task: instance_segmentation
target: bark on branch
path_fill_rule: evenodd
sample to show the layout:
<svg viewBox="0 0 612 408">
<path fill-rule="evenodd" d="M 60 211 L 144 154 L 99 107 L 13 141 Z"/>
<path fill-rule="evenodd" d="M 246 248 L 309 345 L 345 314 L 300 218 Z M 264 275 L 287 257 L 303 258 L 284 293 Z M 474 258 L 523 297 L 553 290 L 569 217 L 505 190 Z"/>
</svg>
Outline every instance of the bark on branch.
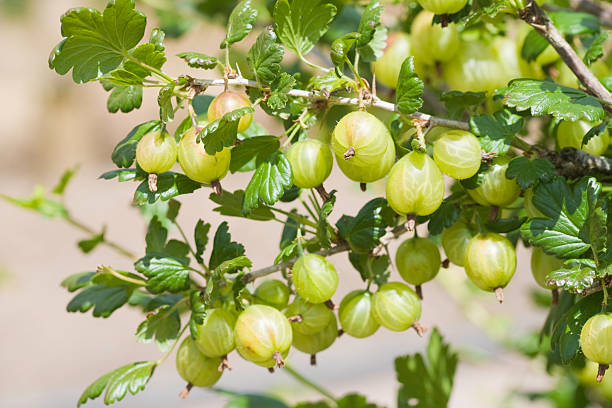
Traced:
<svg viewBox="0 0 612 408">
<path fill-rule="evenodd" d="M 545 158 L 551 161 L 559 174 L 568 178 L 577 178 L 585 176 L 589 176 L 612 177 L 612 159 L 602 156 L 597 156 L 589 154 L 579 149 L 568 147 L 564 148 L 559 152 L 550 151 L 535 145 L 533 148 L 539 157 Z"/>
</svg>

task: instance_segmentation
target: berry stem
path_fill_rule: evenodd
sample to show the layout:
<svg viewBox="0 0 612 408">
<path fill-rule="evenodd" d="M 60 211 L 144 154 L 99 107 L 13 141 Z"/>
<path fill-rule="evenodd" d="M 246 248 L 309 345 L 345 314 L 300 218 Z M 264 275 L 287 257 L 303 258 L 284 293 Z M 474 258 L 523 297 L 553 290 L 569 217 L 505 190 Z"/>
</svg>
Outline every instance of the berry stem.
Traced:
<svg viewBox="0 0 612 408">
<path fill-rule="evenodd" d="M 417 321 L 412 324 L 414 325 L 410 326 L 416 331 L 419 337 L 423 337 L 423 334 L 428 330 Z"/>
<path fill-rule="evenodd" d="M 367 189 L 367 184 L 363 182 L 361 183 L 360 184 L 360 188 L 362 192 L 365 192 Z"/>
<path fill-rule="evenodd" d="M 185 387 L 178 395 L 183 400 L 187 398 L 192 388 L 193 388 L 193 384 L 191 383 L 187 383 Z"/>
<path fill-rule="evenodd" d="M 328 193 L 323 185 L 324 184 L 322 184 L 315 188 L 315 189 L 320 196 L 323 201 L 323 202 L 327 202 L 331 197 L 329 193 Z"/>
<path fill-rule="evenodd" d="M 489 223 L 490 222 L 495 222 L 497 221 L 499 216 L 499 212 L 500 208 L 498 206 L 494 205 L 492 206 L 491 206 L 488 218 Z"/>
<path fill-rule="evenodd" d="M 148 186 L 150 191 L 154 193 L 157 192 L 157 181 L 158 177 L 157 174 L 153 173 L 150 173 L 148 176 Z"/>
<path fill-rule="evenodd" d="M 287 364 L 285 367 L 284 372 L 289 374 L 301 383 L 306 386 L 316 391 L 325 397 L 336 403 L 337 401 L 335 397 L 328 391 L 319 385 L 314 383 L 295 370 L 291 365 Z"/>
<path fill-rule="evenodd" d="M 311 354 L 310 358 L 310 362 L 311 366 L 315 366 L 317 365 L 317 361 L 316 354 Z"/>
<path fill-rule="evenodd" d="M 495 292 L 496 297 L 500 304 L 503 303 L 504 299 L 504 295 L 503 290 L 501 287 L 498 287 L 494 289 L 494 294 Z"/>
<path fill-rule="evenodd" d="M 610 367 L 609 366 L 608 364 L 600 364 L 598 366 L 598 370 L 597 377 L 596 379 L 598 383 L 601 383 L 605 375 L 606 370 Z"/>
<path fill-rule="evenodd" d="M 551 290 L 552 294 L 552 304 L 553 306 L 557 306 L 559 302 L 559 289 L 556 288 Z"/>
<path fill-rule="evenodd" d="M 423 300 L 423 296 L 422 287 L 421 285 L 415 285 L 415 291 L 418 297 L 422 300 Z"/>
</svg>

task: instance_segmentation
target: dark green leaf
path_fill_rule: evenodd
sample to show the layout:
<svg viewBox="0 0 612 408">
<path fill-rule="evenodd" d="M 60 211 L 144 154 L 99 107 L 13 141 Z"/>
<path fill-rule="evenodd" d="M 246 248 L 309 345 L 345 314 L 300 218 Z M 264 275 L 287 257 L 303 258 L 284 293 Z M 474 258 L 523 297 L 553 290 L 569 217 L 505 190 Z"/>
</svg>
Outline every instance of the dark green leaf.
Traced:
<svg viewBox="0 0 612 408">
<path fill-rule="evenodd" d="M 303 1 L 301 0 L 278 0 L 275 6 L 273 15 L 276 26 L 276 33 L 283 44 L 288 48 L 300 56 L 304 56 L 314 47 L 321 37 L 327 30 L 330 23 L 336 13 L 336 7 L 332 4 L 316 0 Z"/>
<path fill-rule="evenodd" d="M 296 79 L 292 76 L 284 72 L 282 72 L 279 76 L 274 82 L 271 86 L 272 91 L 269 97 L 265 104 L 273 110 L 281 110 L 285 108 L 288 101 L 287 93 L 294 87 L 296 83 Z"/>
<path fill-rule="evenodd" d="M 160 110 L 160 118 L 162 122 L 166 123 L 174 119 L 174 109 L 172 103 L 172 99 L 174 91 L 174 85 L 170 85 L 161 89 L 158 96 L 158 103 Z"/>
<path fill-rule="evenodd" d="M 130 50 L 136 46 L 143 36 L 147 18 L 141 13 L 134 9 L 134 0 L 117 0 L 109 3 L 103 14 L 96 10 L 84 7 L 72 9 L 61 17 L 61 28 L 62 34 L 66 39 L 61 46 L 53 53 L 54 57 L 50 64 L 60 75 L 65 75 L 71 68 L 74 82 L 80 83 L 96 79 L 118 67 L 124 59 L 124 55 Z"/>
<path fill-rule="evenodd" d="M 136 333 L 137 340 L 142 343 L 151 343 L 154 339 L 161 352 L 168 352 L 178 335 L 180 328 L 180 318 L 178 312 L 169 306 L 163 306 L 155 313 L 150 313 L 146 315 L 146 319 L 138 326 Z"/>
<path fill-rule="evenodd" d="M 215 234 L 213 242 L 213 248 L 209 262 L 209 269 L 212 270 L 216 268 L 224 262 L 241 256 L 245 254 L 245 250 L 242 244 L 232 241 L 229 231 L 228 223 L 224 221 L 219 226 Z"/>
<path fill-rule="evenodd" d="M 595 126 L 588 131 L 583 138 L 581 143 L 583 147 L 584 146 L 589 142 L 591 138 L 602 135 L 603 133 L 607 131 L 610 121 L 611 120 L 606 120 L 601 123 L 600 124 Z"/>
<path fill-rule="evenodd" d="M 221 276 L 225 274 L 232 274 L 244 268 L 249 268 L 253 265 L 251 261 L 247 256 L 242 255 L 235 258 L 223 261 L 220 265 L 215 268 L 215 273 Z"/>
<path fill-rule="evenodd" d="M 228 401 L 224 408 L 290 408 L 287 404 L 275 398 L 259 394 L 244 394 L 236 395 L 233 392 L 228 394 L 232 395 L 232 399 Z M 223 390 L 216 389 L 217 392 L 224 393 Z"/>
<path fill-rule="evenodd" d="M 410 356 L 398 357 L 395 361 L 395 366 L 397 378 L 401 385 L 398 394 L 398 408 L 416 407 L 421 408 L 433 408 L 446 407 L 451 394 L 458 359 L 457 354 L 451 351 L 448 344 L 445 344 L 438 331 L 435 327 L 429 341 L 426 352 L 427 360 L 420 353 Z"/>
<path fill-rule="evenodd" d="M 357 50 L 361 56 L 362 61 L 367 62 L 371 62 L 375 61 L 383 55 L 383 52 L 386 47 L 387 34 L 388 30 L 385 26 L 381 24 L 375 29 L 374 36 L 371 41 L 362 47 L 358 47 Z"/>
<path fill-rule="evenodd" d="M 161 130 L 162 122 L 157 120 L 152 120 L 138 125 L 131 130 L 126 137 L 119 142 L 114 149 L 111 156 L 112 161 L 120 168 L 128 168 L 133 164 L 136 154 L 136 147 L 141 138 L 148 133 Z"/>
<path fill-rule="evenodd" d="M 538 158 L 531 160 L 523 156 L 519 156 L 511 160 L 506 171 L 506 177 L 510 179 L 515 179 L 523 191 L 531 187 L 538 182 L 550 182 L 554 176 L 554 165 L 547 159 Z"/>
<path fill-rule="evenodd" d="M 342 36 L 343 37 L 338 38 L 332 42 L 330 56 L 333 63 L 336 68 L 337 75 L 340 77 L 344 69 L 345 62 L 347 58 L 349 52 L 359 37 L 359 33 L 355 32 L 347 33 Z"/>
<path fill-rule="evenodd" d="M 212 225 L 208 223 L 204 223 L 200 218 L 197 223 L 195 227 L 194 234 L 194 239 L 196 247 L 196 258 L 199 263 L 203 263 L 202 255 L 205 249 L 209 239 L 208 234 L 211 226 Z"/>
<path fill-rule="evenodd" d="M 589 203 L 589 217 L 587 221 L 589 240 L 594 257 L 596 268 L 597 266 L 598 277 L 605 277 L 609 272 L 607 267 L 610 262 L 610 257 L 608 253 L 608 207 L 609 205 L 608 198 L 604 197 L 598 200 L 598 191 L 589 189 L 588 193 Z"/>
<path fill-rule="evenodd" d="M 105 233 L 103 229 L 102 233 L 94 235 L 89 239 L 82 240 L 77 243 L 78 247 L 85 253 L 89 253 L 95 249 L 98 245 L 104 242 L 104 235 Z"/>
<path fill-rule="evenodd" d="M 141 79 L 140 85 L 143 79 L 152 74 L 151 68 L 160 69 L 166 61 L 165 54 L 161 51 L 153 44 L 149 43 L 138 45 L 131 53 L 132 59 L 126 60 L 123 65 L 122 69 L 137 76 Z"/>
<path fill-rule="evenodd" d="M 221 195 L 213 194 L 209 195 L 209 199 L 219 205 L 219 206 L 213 209 L 213 211 L 219 212 L 221 215 L 246 218 L 254 220 L 265 221 L 275 218 L 269 207 L 264 206 L 260 206 L 256 208 L 248 214 L 244 214 L 242 210 L 245 194 L 243 190 L 237 190 L 233 193 L 226 191 Z"/>
<path fill-rule="evenodd" d="M 89 285 L 92 277 L 95 276 L 96 272 L 84 272 L 71 275 L 66 278 L 61 282 L 61 286 L 65 288 L 70 292 L 73 292 L 86 286 Z"/>
<path fill-rule="evenodd" d="M 67 304 L 67 312 L 78 312 L 85 313 L 93 307 L 93 316 L 107 318 L 117 309 L 124 305 L 130 297 L 136 286 L 126 282 L 106 273 L 98 273 L 91 277 L 91 285 L 85 287 Z M 133 277 L 133 275 L 117 271 L 115 272 Z"/>
<path fill-rule="evenodd" d="M 572 35 L 592 34 L 600 31 L 600 27 L 598 18 L 592 14 L 574 11 L 561 11 L 557 12 L 553 12 L 547 13 L 557 28 L 565 35 Z"/>
<path fill-rule="evenodd" d="M 485 224 L 487 230 L 498 233 L 508 233 L 516 230 L 521 227 L 522 224 L 527 221 L 527 217 L 520 218 L 506 218 L 497 220 L 493 222 L 488 220 Z"/>
<path fill-rule="evenodd" d="M 336 201 L 335 190 L 334 190 L 329 193 L 330 194 L 330 198 L 324 202 L 318 214 L 319 218 L 317 225 L 317 236 L 319 240 L 321 247 L 326 248 L 331 248 L 331 241 L 330 226 L 327 218 L 333 210 Z"/>
<path fill-rule="evenodd" d="M 590 65 L 604 56 L 603 44 L 604 44 L 608 37 L 607 31 L 603 31 L 598 34 L 592 36 L 588 41 L 583 41 L 588 48 L 583 58 L 584 64 Z"/>
<path fill-rule="evenodd" d="M 166 246 L 167 235 L 168 231 L 162 224 L 157 216 L 154 216 L 150 221 L 148 225 L 147 233 L 145 237 L 146 247 L 146 253 L 148 254 L 157 253 L 163 253 Z"/>
<path fill-rule="evenodd" d="M 594 179 L 584 178 L 571 187 L 564 179 L 557 176 L 552 182 L 539 184 L 534 191 L 533 203 L 536 207 L 546 218 L 537 218 L 529 220 L 521 228 L 522 237 L 532 244 L 543 248 L 546 253 L 562 258 L 575 258 L 587 251 L 591 246 L 586 231 L 586 223 L 589 213 L 589 206 L 587 196 L 588 190 L 599 191 L 600 185 Z"/>
<path fill-rule="evenodd" d="M 510 82 L 507 87 L 500 91 L 504 93 L 504 102 L 507 106 L 514 107 L 519 111 L 530 110 L 532 116 L 537 116 L 550 114 L 559 119 L 574 121 L 582 119 L 589 121 L 594 121 L 603 119 L 604 114 L 602 106 L 598 100 L 582 91 L 556 84 L 549 80 L 515 79 Z"/>
<path fill-rule="evenodd" d="M 359 272 L 361 277 L 364 282 L 375 281 L 379 286 L 385 283 L 390 275 L 389 269 L 390 263 L 388 255 L 376 256 L 372 256 L 369 254 L 361 254 L 350 252 L 349 255 L 349 259 L 354 268 Z"/>
<path fill-rule="evenodd" d="M 118 86 L 113 89 L 107 101 L 107 110 L 112 113 L 115 113 L 120 110 L 125 113 L 129 112 L 140 107 L 142 103 L 142 87 L 137 85 L 132 85 L 128 86 Z"/>
<path fill-rule="evenodd" d="M 471 92 L 450 91 L 442 93 L 440 99 L 445 105 L 450 117 L 453 119 L 460 119 L 464 113 L 469 108 L 481 105 L 486 100 L 486 92 Z"/>
<path fill-rule="evenodd" d="M 114 178 L 117 178 L 119 182 L 146 180 L 148 175 L 143 170 L 139 168 L 133 169 L 124 169 L 114 170 L 106 172 L 99 176 L 100 179 L 110 180 Z"/>
<path fill-rule="evenodd" d="M 262 162 L 258 167 L 246 188 L 243 204 L 243 212 L 248 213 L 262 204 L 273 205 L 283 196 L 285 189 L 292 187 L 292 172 L 290 164 L 283 152 L 277 151 Z"/>
<path fill-rule="evenodd" d="M 281 238 L 279 245 L 279 249 L 283 249 L 296 240 L 297 234 L 298 224 L 294 217 L 288 216 L 285 223 L 282 231 Z M 298 214 L 297 209 L 292 209 L 290 213 L 297 217 Z"/>
<path fill-rule="evenodd" d="M 157 186 L 157 191 L 154 193 L 149 190 L 148 182 L 145 180 L 139 185 L 135 192 L 133 201 L 135 205 L 140 205 L 148 203 L 151 204 L 159 200 L 166 201 L 179 195 L 189 194 L 203 186 L 181 174 L 167 172 L 158 175 Z"/>
<path fill-rule="evenodd" d="M 257 16 L 257 10 L 252 7 L 251 0 L 242 0 L 233 10 L 230 15 L 227 27 L 227 34 L 220 47 L 223 49 L 234 43 L 243 39 L 252 29 Z"/>
<path fill-rule="evenodd" d="M 505 155 L 509 149 L 511 140 L 514 134 L 518 132 L 522 127 L 523 123 L 523 119 L 519 116 L 512 113 L 506 109 L 495 112 L 493 116 L 485 114 L 471 117 L 469 122 L 471 130 L 475 135 L 480 136 L 479 140 L 483 149 L 487 152 L 491 152 L 500 155 Z"/>
<path fill-rule="evenodd" d="M 443 229 L 450 227 L 458 218 L 459 216 L 460 209 L 456 201 L 456 197 L 452 195 L 443 200 L 441 205 L 435 212 L 430 215 L 428 226 L 429 235 L 438 235 L 442 233 Z"/>
<path fill-rule="evenodd" d="M 380 18 L 384 9 L 384 8 L 378 0 L 371 0 L 370 2 L 363 12 L 359 25 L 358 30 L 359 35 L 356 46 L 358 48 L 366 46 L 369 42 L 373 40 L 376 29 L 380 26 Z"/>
<path fill-rule="evenodd" d="M 281 68 L 280 63 L 283 59 L 284 51 L 282 46 L 276 42 L 276 35 L 272 29 L 265 29 L 258 37 L 255 43 L 248 52 L 247 60 L 250 67 L 255 74 L 256 79 L 265 86 L 269 86 L 279 75 Z"/>
<path fill-rule="evenodd" d="M 52 193 L 60 195 L 64 195 L 63 194 L 67 186 L 74 176 L 80 166 L 76 166 L 65 170 L 56 186 L 53 188 Z"/>
<path fill-rule="evenodd" d="M 147 289 L 152 293 L 159 293 L 167 291 L 177 293 L 188 289 L 190 284 L 189 268 L 183 260 L 160 254 L 149 254 L 135 262 L 135 269 L 147 277 Z"/>
<path fill-rule="evenodd" d="M 230 171 L 233 173 L 240 170 L 247 164 L 253 161 L 255 167 L 257 167 L 279 150 L 280 144 L 278 137 L 274 136 L 257 136 L 245 140 L 234 148 L 232 149 L 231 154 Z"/>
<path fill-rule="evenodd" d="M 182 52 L 176 55 L 184 60 L 189 66 L 194 68 L 211 69 L 215 68 L 217 66 L 218 62 L 217 58 L 200 53 L 196 52 Z"/>
<path fill-rule="evenodd" d="M 199 94 L 193 98 L 192 102 L 192 106 L 196 114 L 196 115 L 200 115 L 207 114 L 208 109 L 210 104 L 214 98 L 213 96 L 205 94 Z"/>
<path fill-rule="evenodd" d="M 396 99 L 397 109 L 404 114 L 410 114 L 415 112 L 422 107 L 423 101 L 421 97 L 423 93 L 424 85 L 421 79 L 419 79 L 414 70 L 414 57 L 408 57 L 403 61 L 398 80 L 398 84 L 396 92 Z"/>
<path fill-rule="evenodd" d="M 208 154 L 213 155 L 223 150 L 224 147 L 232 147 L 237 138 L 237 133 L 238 123 L 241 117 L 254 112 L 253 108 L 249 107 L 243 107 L 227 113 L 220 118 L 209 124 L 198 136 L 198 142 L 201 141 L 204 143 L 205 150 Z"/>
<path fill-rule="evenodd" d="M 359 253 L 368 253 L 379 244 L 379 239 L 386 234 L 385 228 L 393 223 L 394 211 L 388 206 L 387 201 L 383 198 L 375 198 L 364 205 L 355 217 L 344 215 L 339 219 L 336 225 L 340 236 L 347 241 L 353 251 Z"/>
<path fill-rule="evenodd" d="M 546 50 L 549 45 L 548 41 L 535 30 L 536 29 L 531 29 L 525 38 L 523 45 L 521 49 L 521 57 L 528 62 L 536 60 L 539 55 Z"/>
</svg>

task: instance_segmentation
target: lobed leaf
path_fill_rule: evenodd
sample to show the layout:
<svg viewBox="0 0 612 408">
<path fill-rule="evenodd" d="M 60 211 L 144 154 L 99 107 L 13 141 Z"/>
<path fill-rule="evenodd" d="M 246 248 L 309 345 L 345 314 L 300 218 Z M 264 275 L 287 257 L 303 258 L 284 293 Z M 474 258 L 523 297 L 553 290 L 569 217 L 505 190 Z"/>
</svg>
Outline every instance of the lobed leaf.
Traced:
<svg viewBox="0 0 612 408">
<path fill-rule="evenodd" d="M 473 107 L 481 105 L 486 100 L 486 92 L 471 92 L 450 91 L 442 93 L 440 99 L 445 105 L 451 119 L 460 119 L 467 110 Z"/>
<path fill-rule="evenodd" d="M 258 136 L 247 139 L 232 149 L 231 153 L 230 170 L 233 173 L 240 170 L 252 161 L 255 168 L 259 167 L 264 161 L 275 153 L 280 147 L 279 137 L 273 136 Z"/>
<path fill-rule="evenodd" d="M 176 55 L 183 59 L 190 67 L 195 68 L 209 69 L 213 69 L 217 66 L 218 62 L 217 58 L 200 53 L 196 52 L 182 52 Z"/>
<path fill-rule="evenodd" d="M 166 291 L 176 293 L 183 291 L 188 289 L 190 284 L 189 269 L 188 265 L 183 260 L 161 254 L 148 254 L 135 263 L 135 269 L 147 277 L 147 289 L 152 293 L 161 293 Z"/>
<path fill-rule="evenodd" d="M 541 158 L 537 158 L 533 160 L 523 156 L 519 156 L 511 160 L 506 171 L 506 177 L 509 179 L 515 179 L 523 191 L 540 182 L 548 182 L 552 180 L 554 176 L 554 166 L 549 160 Z"/>
<path fill-rule="evenodd" d="M 230 260 L 237 258 L 245 254 L 245 250 L 243 245 L 231 240 L 228 223 L 224 220 L 218 227 L 213 240 L 213 249 L 209 261 L 209 269 L 214 270 L 224 262 Z"/>
<path fill-rule="evenodd" d="M 261 205 L 245 215 L 242 211 L 245 194 L 243 190 L 237 190 L 233 192 L 224 191 L 222 195 L 211 193 L 209 199 L 220 206 L 214 208 L 213 210 L 225 216 L 229 216 L 245 218 L 261 221 L 267 221 L 275 218 L 269 207 Z"/>
<path fill-rule="evenodd" d="M 242 0 L 233 10 L 229 18 L 226 36 L 220 46 L 223 49 L 234 43 L 243 39 L 252 29 L 257 16 L 257 10 L 252 7 L 251 0 Z"/>
<path fill-rule="evenodd" d="M 204 223 L 200 218 L 195 226 L 194 235 L 194 239 L 196 247 L 195 255 L 198 262 L 203 263 L 202 256 L 207 244 L 209 240 L 208 235 L 211 227 L 211 223 Z"/>
<path fill-rule="evenodd" d="M 237 138 L 238 122 L 242 116 L 253 113 L 254 109 L 251 107 L 244 107 L 232 111 L 225 114 L 220 118 L 208 124 L 198 136 L 198 142 L 203 142 L 206 153 L 213 155 L 223 150 L 223 148 L 233 146 Z"/>
<path fill-rule="evenodd" d="M 469 121 L 471 132 L 478 136 L 483 150 L 500 155 L 505 155 L 509 149 L 512 138 L 515 133 L 519 132 L 523 125 L 523 119 L 519 116 L 510 112 L 509 110 L 505 109 L 500 111 L 495 112 L 493 116 L 485 114 L 471 117 Z"/>
<path fill-rule="evenodd" d="M 248 52 L 247 61 L 250 67 L 255 74 L 256 79 L 265 86 L 269 86 L 278 76 L 281 70 L 280 64 L 283 58 L 284 51 L 281 45 L 276 42 L 276 35 L 272 29 L 265 29 L 258 37 L 255 43 Z"/>
<path fill-rule="evenodd" d="M 386 227 L 393 225 L 394 213 L 384 198 L 376 198 L 371 200 L 363 206 L 355 217 L 344 215 L 340 218 L 336 224 L 339 234 L 350 246 L 352 251 L 359 253 L 368 253 L 380 243 L 379 239 L 386 234 Z"/>
<path fill-rule="evenodd" d="M 202 187 L 202 185 L 190 179 L 184 175 L 171 172 L 168 172 L 158 175 L 157 184 L 157 191 L 154 193 L 149 190 L 148 182 L 145 180 L 138 186 L 135 192 L 133 202 L 135 205 L 152 204 L 160 200 L 165 201 L 177 196 L 185 194 L 189 194 Z"/>
<path fill-rule="evenodd" d="M 424 85 L 422 81 L 415 72 L 414 63 L 414 57 L 407 57 L 402 64 L 398 80 L 398 84 L 396 92 L 396 104 L 399 112 L 405 114 L 410 114 L 416 112 L 421 108 L 423 101 L 421 97 L 423 93 Z"/>
<path fill-rule="evenodd" d="M 154 313 L 148 313 L 145 320 L 138 326 L 136 333 L 137 340 L 142 343 L 149 343 L 154 340 L 161 352 L 166 352 L 170 350 L 180 331 L 180 318 L 178 312 L 169 306 L 163 306 Z"/>
<path fill-rule="evenodd" d="M 245 190 L 245 194 L 242 208 L 244 213 L 248 213 L 262 204 L 273 205 L 283 196 L 285 190 L 292 186 L 293 175 L 290 163 L 284 154 L 280 151 L 276 151 L 260 163 Z"/>
<path fill-rule="evenodd" d="M 120 110 L 125 114 L 141 107 L 143 92 L 142 87 L 137 85 L 129 85 L 127 86 L 120 86 L 114 87 L 107 101 L 107 110 L 111 113 L 115 113 Z"/>
</svg>

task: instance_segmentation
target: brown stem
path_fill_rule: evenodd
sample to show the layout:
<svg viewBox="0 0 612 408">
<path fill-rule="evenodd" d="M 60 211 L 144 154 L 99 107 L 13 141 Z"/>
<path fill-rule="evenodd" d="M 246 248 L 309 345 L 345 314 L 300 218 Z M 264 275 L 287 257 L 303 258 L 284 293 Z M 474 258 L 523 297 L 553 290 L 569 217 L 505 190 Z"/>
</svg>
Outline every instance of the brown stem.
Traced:
<svg viewBox="0 0 612 408">
<path fill-rule="evenodd" d="M 211 183 L 211 185 L 218 196 L 222 196 L 223 194 L 223 189 L 219 180 L 213 180 Z"/>
<path fill-rule="evenodd" d="M 181 399 L 186 399 L 190 392 L 193 387 L 193 384 L 189 383 L 187 383 L 185 387 L 178 395 Z"/>
<path fill-rule="evenodd" d="M 299 315 L 292 316 L 288 318 L 288 320 L 290 323 L 297 322 L 302 322 L 303 320 L 302 316 L 298 314 Z"/>
<path fill-rule="evenodd" d="M 154 173 L 150 173 L 148 176 L 148 186 L 150 191 L 154 193 L 157 192 L 157 185 L 158 175 Z"/>
<path fill-rule="evenodd" d="M 310 362 L 311 366 L 315 366 L 317 365 L 317 361 L 316 354 L 311 354 L 310 358 Z"/>
<path fill-rule="evenodd" d="M 444 268 L 449 268 L 450 264 L 450 260 L 447 258 L 442 261 L 441 266 Z"/>
<path fill-rule="evenodd" d="M 415 285 L 415 291 L 418 297 L 422 300 L 423 298 L 422 286 L 420 285 Z"/>
<path fill-rule="evenodd" d="M 612 102 L 612 95 L 608 91 L 589 69 L 558 30 L 543 10 L 539 7 L 535 1 L 531 0 L 524 9 L 518 11 L 519 17 L 530 25 L 552 45 L 563 60 L 573 72 L 585 88 L 588 93 L 606 102 Z M 603 108 L 609 112 L 612 112 L 612 106 L 604 103 Z"/>
<path fill-rule="evenodd" d="M 551 290 L 552 294 L 552 304 L 553 306 L 557 306 L 559 302 L 559 289 L 557 288 L 555 288 Z"/>
<path fill-rule="evenodd" d="M 232 369 L 232 367 L 228 360 L 227 355 L 225 355 L 221 357 L 221 362 L 217 370 L 221 372 L 225 370 L 223 369 L 228 369 L 230 372 Z"/>
<path fill-rule="evenodd" d="M 363 182 L 360 183 L 360 188 L 362 192 L 365 192 L 367 189 L 367 184 Z"/>
<path fill-rule="evenodd" d="M 503 303 L 504 297 L 504 295 L 502 287 L 498 287 L 494 289 L 494 294 L 495 292 L 496 297 L 500 304 Z"/>
<path fill-rule="evenodd" d="M 440 15 L 440 23 L 442 27 L 447 27 L 449 22 L 448 15 L 449 14 L 444 14 Z"/>
<path fill-rule="evenodd" d="M 406 225 L 406 230 L 411 232 L 412 231 L 413 231 L 416 226 L 416 214 L 407 214 L 406 217 L 407 218 Z"/>
<path fill-rule="evenodd" d="M 424 327 L 417 321 L 412 324 L 414 325 L 410 326 L 416 331 L 419 337 L 423 337 L 423 335 L 427 330 L 428 329 Z"/>
<path fill-rule="evenodd" d="M 491 206 L 488 218 L 488 221 L 493 222 L 497 221 L 499 215 L 499 211 L 500 209 L 498 206 L 494 205 L 492 206 Z"/>
<path fill-rule="evenodd" d="M 268 370 L 272 375 L 275 371 L 274 367 L 268 367 Z"/>
<path fill-rule="evenodd" d="M 353 146 L 349 146 L 347 150 L 344 154 L 343 156 L 345 161 L 355 156 L 356 152 L 354 147 Z"/>
<path fill-rule="evenodd" d="M 344 334 L 344 330 L 343 329 L 339 329 L 338 332 L 337 336 L 338 338 L 342 336 Z"/>
<path fill-rule="evenodd" d="M 598 370 L 597 377 L 596 379 L 598 383 L 601 383 L 605 375 L 606 370 L 610 367 L 609 366 L 608 364 L 600 364 L 598 366 Z"/>
<path fill-rule="evenodd" d="M 338 306 L 334 304 L 334 302 L 330 299 L 324 303 L 329 309 L 333 311 L 338 309 Z"/>
<path fill-rule="evenodd" d="M 329 193 L 328 193 L 323 185 L 324 184 L 322 184 L 315 188 L 315 189 L 320 196 L 323 201 L 324 202 L 328 201 L 331 197 Z"/>
<path fill-rule="evenodd" d="M 280 368 L 284 367 L 285 363 L 285 362 L 280 351 L 275 351 L 273 355 L 273 358 L 276 364 L 277 369 L 278 368 Z"/>
</svg>

